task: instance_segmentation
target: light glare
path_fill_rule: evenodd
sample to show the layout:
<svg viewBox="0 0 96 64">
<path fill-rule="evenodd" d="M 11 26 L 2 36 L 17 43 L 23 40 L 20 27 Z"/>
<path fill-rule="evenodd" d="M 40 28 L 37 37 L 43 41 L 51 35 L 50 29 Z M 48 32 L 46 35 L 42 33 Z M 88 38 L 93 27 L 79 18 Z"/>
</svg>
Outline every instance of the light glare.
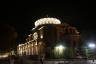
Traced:
<svg viewBox="0 0 96 64">
<path fill-rule="evenodd" d="M 94 43 L 90 43 L 88 46 L 88 47 L 93 48 L 95 48 L 96 45 Z"/>
<path fill-rule="evenodd" d="M 56 46 L 55 50 L 56 48 L 56 52 L 57 50 L 59 53 L 63 53 L 64 49 L 65 49 L 64 46 L 60 45 L 58 46 Z"/>
</svg>

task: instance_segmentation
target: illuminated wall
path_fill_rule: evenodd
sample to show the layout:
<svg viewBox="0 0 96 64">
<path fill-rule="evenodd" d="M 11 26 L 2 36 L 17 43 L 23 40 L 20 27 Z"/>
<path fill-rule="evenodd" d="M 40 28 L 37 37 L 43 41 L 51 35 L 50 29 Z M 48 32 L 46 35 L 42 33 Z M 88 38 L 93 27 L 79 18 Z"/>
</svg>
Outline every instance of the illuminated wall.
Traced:
<svg viewBox="0 0 96 64">
<path fill-rule="evenodd" d="M 43 43 L 42 42 L 30 41 L 28 42 L 27 42 L 24 44 L 19 44 L 17 48 L 17 52 L 20 56 L 25 55 L 38 55 L 44 52 L 41 51 L 43 51 L 43 47 L 42 49 Z"/>
</svg>

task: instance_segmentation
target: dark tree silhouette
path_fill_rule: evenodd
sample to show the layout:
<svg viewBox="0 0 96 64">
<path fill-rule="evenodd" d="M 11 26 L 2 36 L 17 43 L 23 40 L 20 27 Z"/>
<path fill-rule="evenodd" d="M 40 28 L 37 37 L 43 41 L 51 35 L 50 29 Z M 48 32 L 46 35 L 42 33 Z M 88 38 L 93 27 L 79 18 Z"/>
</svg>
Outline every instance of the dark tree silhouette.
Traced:
<svg viewBox="0 0 96 64">
<path fill-rule="evenodd" d="M 1 24 L 0 27 L 0 51 L 7 51 L 13 48 L 15 48 L 16 42 L 17 33 L 13 27 L 7 24 Z"/>
</svg>

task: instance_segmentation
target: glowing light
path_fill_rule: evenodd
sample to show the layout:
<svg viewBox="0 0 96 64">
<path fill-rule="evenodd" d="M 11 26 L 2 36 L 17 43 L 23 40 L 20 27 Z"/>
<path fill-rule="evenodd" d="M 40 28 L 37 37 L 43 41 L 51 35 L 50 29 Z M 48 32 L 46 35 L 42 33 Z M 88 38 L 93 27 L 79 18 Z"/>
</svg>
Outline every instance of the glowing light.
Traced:
<svg viewBox="0 0 96 64">
<path fill-rule="evenodd" d="M 41 40 L 43 37 L 43 35 L 41 35 Z"/>
<path fill-rule="evenodd" d="M 38 37 L 38 35 L 36 31 L 33 35 L 33 39 L 36 40 Z"/>
<path fill-rule="evenodd" d="M 61 45 L 60 45 L 56 47 L 56 49 L 63 50 L 65 48 Z"/>
<path fill-rule="evenodd" d="M 29 36 L 29 37 L 33 34 L 31 34 L 27 36 Z"/>
<path fill-rule="evenodd" d="M 35 26 L 38 26 L 44 24 L 61 24 L 60 20 L 55 18 L 43 18 L 41 19 L 40 19 L 35 22 Z"/>
<path fill-rule="evenodd" d="M 88 47 L 93 48 L 95 48 L 96 46 L 94 43 L 90 43 L 89 45 L 88 43 Z"/>
<path fill-rule="evenodd" d="M 62 54 L 65 48 L 63 45 L 58 45 L 60 46 L 56 46 L 55 49 L 55 50 L 61 54 Z"/>
<path fill-rule="evenodd" d="M 25 45 L 23 44 L 19 44 L 19 46 Z"/>
<path fill-rule="evenodd" d="M 3 54 L 5 55 L 0 55 L 0 58 L 4 58 L 8 57 L 8 54 Z"/>
<path fill-rule="evenodd" d="M 37 42 L 34 44 L 37 45 Z"/>
</svg>

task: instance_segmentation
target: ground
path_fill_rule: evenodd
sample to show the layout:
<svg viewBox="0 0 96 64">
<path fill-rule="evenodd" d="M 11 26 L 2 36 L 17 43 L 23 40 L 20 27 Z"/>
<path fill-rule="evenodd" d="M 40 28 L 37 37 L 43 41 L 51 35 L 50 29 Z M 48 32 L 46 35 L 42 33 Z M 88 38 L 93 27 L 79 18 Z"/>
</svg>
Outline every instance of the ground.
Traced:
<svg viewBox="0 0 96 64">
<path fill-rule="evenodd" d="M 96 64 L 96 60 L 84 60 L 84 59 L 79 59 L 78 61 L 76 58 L 75 60 L 72 59 L 71 60 L 44 60 L 43 64 Z M 16 58 L 14 59 L 14 63 L 12 63 L 13 60 L 11 59 L 11 60 L 9 58 L 5 58 L 5 59 L 0 59 L 0 64 L 42 64 L 39 60 L 36 60 L 34 61 L 34 60 L 33 61 L 29 59 L 26 59 L 26 58 Z M 10 63 L 11 62 L 11 63 Z"/>
</svg>

